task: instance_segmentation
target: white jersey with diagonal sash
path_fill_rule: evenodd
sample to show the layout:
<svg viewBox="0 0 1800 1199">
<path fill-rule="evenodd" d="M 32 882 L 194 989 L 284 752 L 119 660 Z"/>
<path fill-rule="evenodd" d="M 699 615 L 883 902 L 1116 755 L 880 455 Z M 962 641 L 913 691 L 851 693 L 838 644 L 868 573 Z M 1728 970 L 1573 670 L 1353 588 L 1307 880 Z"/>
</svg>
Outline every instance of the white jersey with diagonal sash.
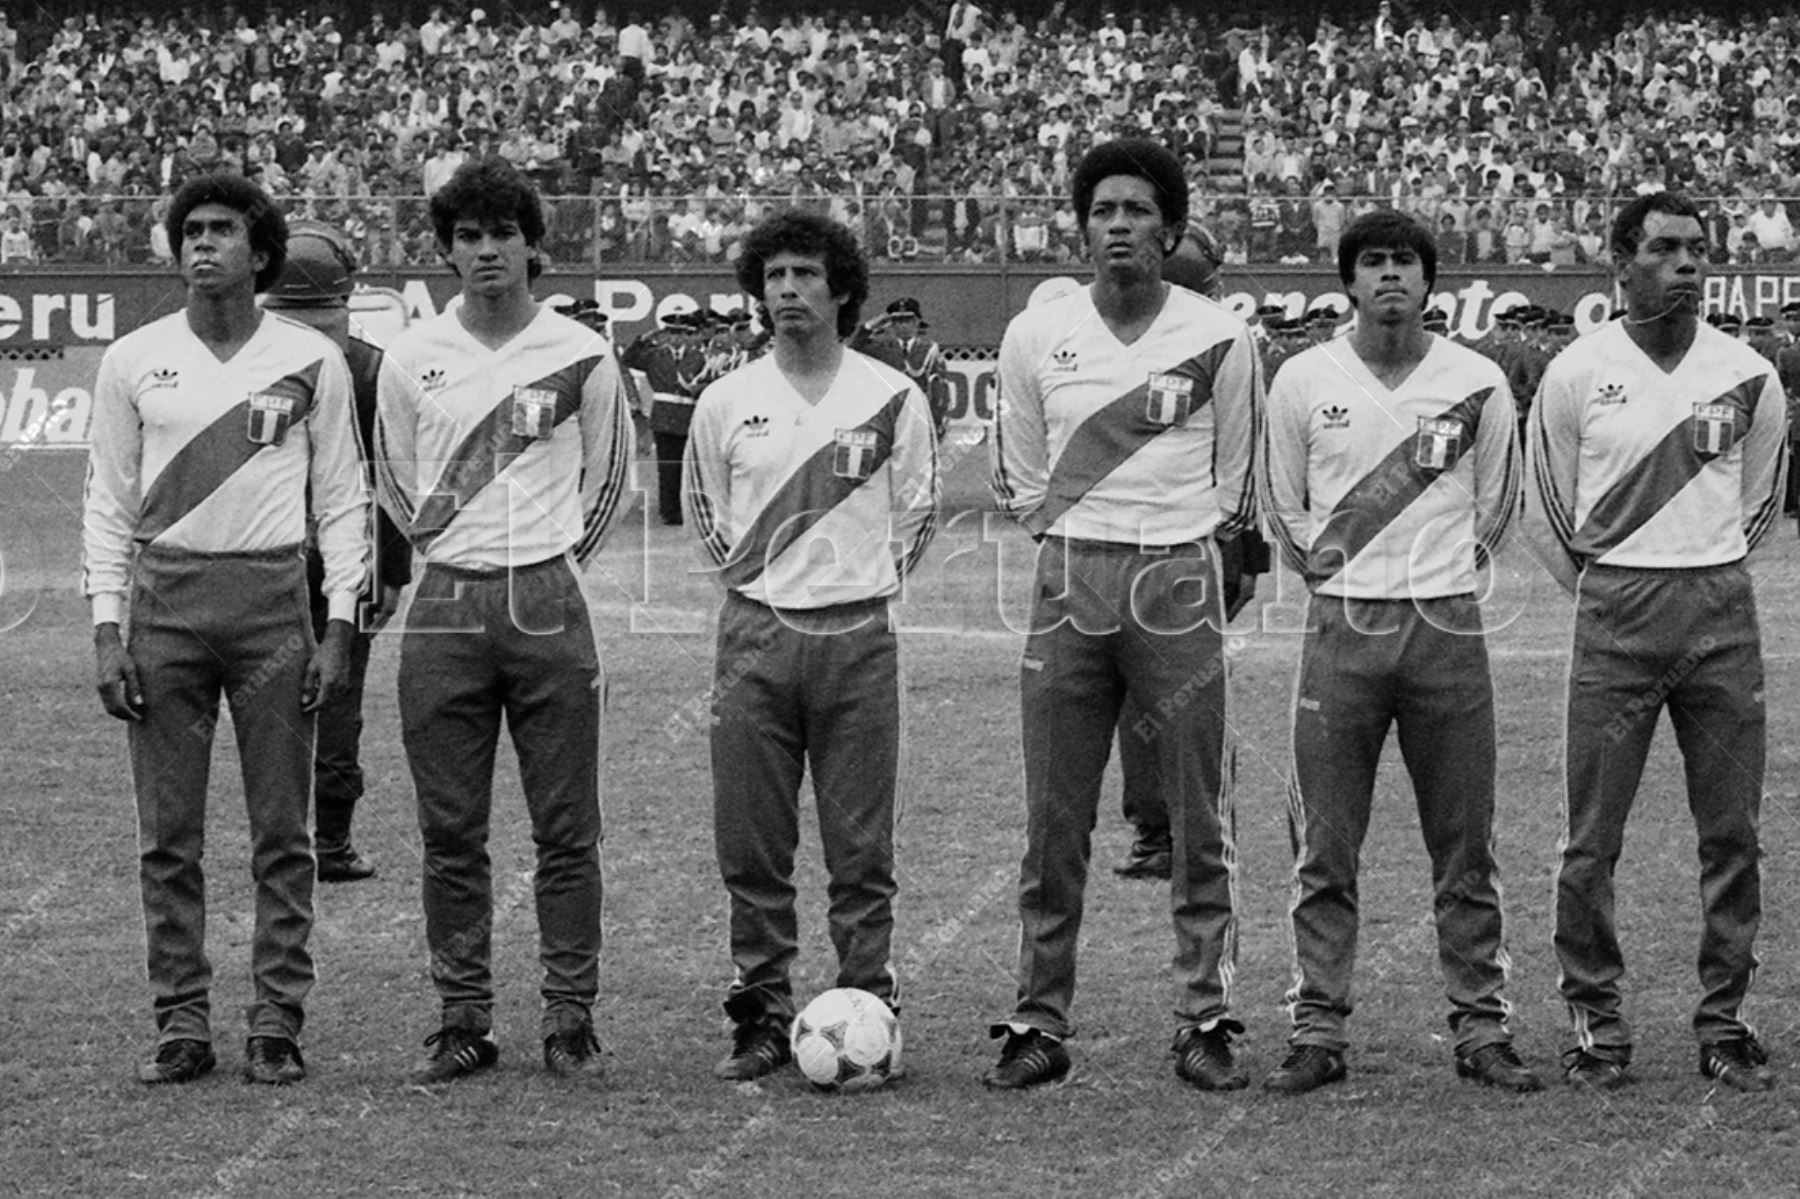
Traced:
<svg viewBox="0 0 1800 1199">
<path fill-rule="evenodd" d="M 798 394 L 769 353 L 714 382 L 700 397 L 687 446 L 683 492 L 686 516 L 720 570 L 724 585 L 750 599 L 776 608 L 813 609 L 893 595 L 922 553 L 933 531 L 938 488 L 935 437 L 926 399 L 903 373 L 848 348 L 830 390 L 814 405 Z"/>
<path fill-rule="evenodd" d="M 1397 387 L 1389 388 L 1374 375 L 1347 339 L 1314 345 L 1286 361 L 1269 391 L 1263 505 L 1271 533 L 1286 559 L 1317 593 L 1355 599 L 1436 598 L 1477 592 L 1477 545 L 1497 550 L 1517 505 L 1520 473 L 1514 403 L 1503 371 L 1483 356 L 1433 334 L 1427 354 Z"/>
<path fill-rule="evenodd" d="M 543 306 L 532 322 L 497 350 L 476 341 L 453 311 L 412 327 L 394 339 L 384 355 L 378 389 L 377 472 L 382 500 L 426 561 L 463 569 L 490 570 L 531 565 L 571 551 L 583 563 L 595 552 L 622 505 L 632 444 L 618 363 L 607 338 Z"/>
<path fill-rule="evenodd" d="M 1613 322 L 1571 344 L 1547 368 L 1530 416 L 1526 524 L 1534 549 L 1563 583 L 1571 589 L 1581 568 L 1590 562 L 1626 567 L 1676 569 L 1719 565 L 1744 558 L 1770 526 L 1781 509 L 1786 415 L 1782 388 L 1771 363 L 1741 342 L 1702 323 L 1681 363 L 1666 373 L 1634 343 L 1621 323 Z"/>
<path fill-rule="evenodd" d="M 1028 309 L 1008 323 L 999 361 L 1000 393 L 993 449 L 993 486 L 999 506 L 1033 533 L 1158 547 L 1236 534 L 1254 523 L 1253 464 L 1262 396 L 1259 363 L 1248 327 L 1223 307 L 1180 287 L 1169 287 L 1162 309 L 1139 338 L 1127 346 L 1107 327 L 1087 287 Z"/>
<path fill-rule="evenodd" d="M 263 313 L 251 338 L 226 362 L 193 333 L 184 310 L 153 321 L 113 343 L 103 356 L 95 386 L 89 470 L 84 505 L 84 592 L 92 599 L 95 623 L 120 622 L 128 594 L 134 543 L 199 554 L 252 553 L 300 547 L 306 539 L 309 498 L 326 571 L 323 586 L 332 618 L 351 620 L 367 567 L 367 490 L 361 469 L 349 371 L 338 347 L 317 331 L 273 313 Z"/>
</svg>

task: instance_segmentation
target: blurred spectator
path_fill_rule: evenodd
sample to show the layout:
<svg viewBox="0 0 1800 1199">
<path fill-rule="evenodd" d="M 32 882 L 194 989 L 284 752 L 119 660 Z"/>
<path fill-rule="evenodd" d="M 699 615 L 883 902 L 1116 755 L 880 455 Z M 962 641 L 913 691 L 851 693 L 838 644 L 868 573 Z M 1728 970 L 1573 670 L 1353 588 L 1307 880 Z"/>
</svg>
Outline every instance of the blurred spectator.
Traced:
<svg viewBox="0 0 1800 1199">
<path fill-rule="evenodd" d="M 23 220 L 16 214 L 5 217 L 4 230 L 0 232 L 0 265 L 31 263 L 37 259 L 30 232 L 25 228 Z"/>
<path fill-rule="evenodd" d="M 1792 258 L 1795 245 L 1795 233 L 1786 208 L 1774 195 L 1764 195 L 1759 207 L 1747 220 L 1747 233 L 1753 235 L 1769 261 L 1785 261 Z"/>
</svg>

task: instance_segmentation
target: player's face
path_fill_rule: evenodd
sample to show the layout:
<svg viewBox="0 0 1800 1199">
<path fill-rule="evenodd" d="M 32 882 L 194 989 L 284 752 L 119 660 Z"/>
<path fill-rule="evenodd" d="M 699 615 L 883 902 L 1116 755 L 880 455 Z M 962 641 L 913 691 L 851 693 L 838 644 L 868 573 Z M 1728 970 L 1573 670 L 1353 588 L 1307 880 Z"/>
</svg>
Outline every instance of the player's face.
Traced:
<svg viewBox="0 0 1800 1199">
<path fill-rule="evenodd" d="M 184 279 L 194 291 L 217 293 L 252 286 L 256 273 L 268 264 L 267 255 L 251 249 L 248 222 L 244 214 L 222 204 L 209 202 L 196 206 L 183 220 L 180 268 Z"/>
<path fill-rule="evenodd" d="M 528 266 L 533 252 L 517 222 L 507 219 L 486 224 L 473 219 L 460 219 L 453 224 L 450 243 L 444 257 L 460 276 L 466 294 L 496 298 L 514 290 L 529 290 Z"/>
<path fill-rule="evenodd" d="M 1371 246 L 1360 251 L 1354 263 L 1348 290 L 1360 318 L 1380 323 L 1394 324 L 1421 319 L 1428 289 L 1422 260 L 1416 251 L 1408 248 Z"/>
<path fill-rule="evenodd" d="M 838 311 L 849 297 L 832 295 L 828 281 L 826 263 L 823 256 L 783 251 L 765 261 L 763 275 L 763 301 L 768 311 L 771 325 L 777 336 L 806 337 L 825 330 L 836 337 Z"/>
<path fill-rule="evenodd" d="M 1699 219 L 1660 212 L 1648 213 L 1636 252 L 1629 258 L 1619 258 L 1620 274 L 1628 310 L 1634 320 L 1656 319 L 1669 314 L 1697 317 L 1701 304 L 1705 261 L 1708 243 Z"/>
<path fill-rule="evenodd" d="M 1177 239 L 1177 234 L 1166 226 L 1153 184 L 1136 175 L 1115 175 L 1099 181 L 1087 212 L 1087 247 L 1099 273 L 1125 276 L 1148 276 L 1160 278 L 1165 249 Z"/>
</svg>

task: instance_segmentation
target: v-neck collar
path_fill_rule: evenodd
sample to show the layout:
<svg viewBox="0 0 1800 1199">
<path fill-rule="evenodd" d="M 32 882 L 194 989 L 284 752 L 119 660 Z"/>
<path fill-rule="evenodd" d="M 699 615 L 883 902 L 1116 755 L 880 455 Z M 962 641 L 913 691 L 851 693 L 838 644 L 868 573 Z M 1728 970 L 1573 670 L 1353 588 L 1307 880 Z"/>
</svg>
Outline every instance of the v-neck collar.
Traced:
<svg viewBox="0 0 1800 1199">
<path fill-rule="evenodd" d="M 543 319 L 548 307 L 540 302 L 532 319 L 497 346 L 491 346 L 479 337 L 462 321 L 460 312 L 452 313 L 451 318 L 462 336 L 483 352 L 497 358 L 507 356 L 520 344 L 522 339 Z"/>
<path fill-rule="evenodd" d="M 1345 352 L 1362 379 L 1380 390 L 1383 395 L 1395 398 L 1412 380 L 1416 378 L 1438 352 L 1440 338 L 1434 334 L 1426 352 L 1395 385 L 1390 386 L 1377 374 L 1346 339 Z"/>
<path fill-rule="evenodd" d="M 1666 368 L 1647 352 L 1630 334 L 1621 323 L 1617 333 L 1645 363 L 1655 370 L 1659 378 L 1666 380 L 1674 378 L 1682 369 L 1696 349 L 1702 335 L 1698 326 L 1695 330 L 1694 336 L 1678 361 L 1671 367 Z"/>
<path fill-rule="evenodd" d="M 1099 310 L 1093 294 L 1093 283 L 1083 289 L 1092 319 L 1099 322 L 1116 346 L 1125 351 L 1136 351 L 1163 321 L 1169 310 L 1174 288 L 1165 282 L 1162 303 L 1155 314 L 1133 341 L 1127 342 L 1121 338 Z"/>
<path fill-rule="evenodd" d="M 208 356 L 216 368 L 227 368 L 239 360 L 249 348 L 262 337 L 272 318 L 268 312 L 259 306 L 257 310 L 257 325 L 251 333 L 229 356 L 220 357 L 209 343 L 195 331 L 186 313 L 182 313 L 182 325 L 189 336 Z"/>
</svg>

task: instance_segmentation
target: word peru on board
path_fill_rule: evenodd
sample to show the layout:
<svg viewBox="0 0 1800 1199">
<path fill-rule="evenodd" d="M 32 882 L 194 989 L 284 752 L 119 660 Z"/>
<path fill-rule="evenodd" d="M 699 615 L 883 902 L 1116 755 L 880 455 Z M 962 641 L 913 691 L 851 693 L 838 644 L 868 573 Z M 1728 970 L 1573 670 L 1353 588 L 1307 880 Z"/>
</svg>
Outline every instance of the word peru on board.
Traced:
<svg viewBox="0 0 1800 1199">
<path fill-rule="evenodd" d="M 91 386 L 101 352 L 114 338 L 177 307 L 182 292 L 167 273 L 9 272 L 0 276 L 0 445 L 28 448 L 86 448 L 91 411 Z M 994 357 L 1007 320 L 1026 306 L 1039 286 L 1082 275 L 1078 263 L 1061 266 L 994 269 L 899 267 L 877 273 L 870 311 L 901 295 L 917 297 L 951 367 L 952 419 L 959 423 L 987 423 L 994 414 Z M 1496 313 L 1527 302 L 1572 314 L 1579 334 L 1604 324 L 1616 303 L 1611 273 L 1591 268 L 1550 271 L 1531 268 L 1450 269 L 1439 276 L 1433 304 L 1447 312 L 1452 335 L 1476 343 L 1493 332 Z M 613 334 L 622 345 L 669 315 L 705 308 L 725 312 L 751 307 L 726 269 L 649 270 L 609 277 L 563 270 L 546 273 L 537 285 L 538 296 L 552 303 L 591 297 L 611 319 Z M 1227 267 L 1221 302 L 1244 317 L 1267 305 L 1280 305 L 1291 318 L 1321 308 L 1349 308 L 1335 273 L 1322 267 Z M 1775 316 L 1785 303 L 1800 301 L 1800 271 L 1791 274 L 1723 267 L 1706 280 L 1705 308 L 1745 316 Z M 412 320 L 436 314 L 455 301 L 457 282 L 447 271 L 422 268 L 387 273 L 370 270 L 359 277 L 363 287 L 382 292 Z M 383 329 L 371 322 L 364 335 L 384 341 Z"/>
</svg>

